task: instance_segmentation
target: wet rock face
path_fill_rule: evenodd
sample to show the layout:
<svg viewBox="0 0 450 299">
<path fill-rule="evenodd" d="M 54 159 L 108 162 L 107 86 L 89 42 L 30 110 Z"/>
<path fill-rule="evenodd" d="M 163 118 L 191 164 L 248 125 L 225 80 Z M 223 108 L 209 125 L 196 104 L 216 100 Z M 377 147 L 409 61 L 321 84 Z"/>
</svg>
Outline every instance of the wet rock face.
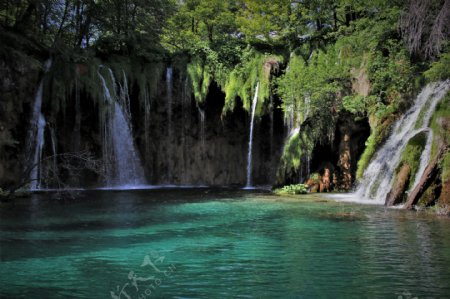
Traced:
<svg viewBox="0 0 450 299">
<path fill-rule="evenodd" d="M 158 93 L 151 101 L 150 110 L 146 112 L 141 106 L 138 87 L 130 85 L 132 129 L 134 139 L 143 163 L 146 179 L 149 184 L 218 185 L 244 185 L 246 181 L 246 170 L 250 117 L 238 101 L 235 111 L 223 116 L 224 95 L 216 84 L 212 84 L 205 102 L 201 104 L 196 103 L 186 87 L 185 79 L 174 71 L 173 78 L 173 89 L 169 93 L 163 77 L 159 80 Z M 14 69 L 8 68 L 3 64 L 0 68 L 6 79 L 2 80 L 1 91 L 4 96 L 0 108 L 0 180 L 2 184 L 10 178 L 19 176 L 22 166 L 18 164 L 29 121 L 29 112 L 39 80 L 39 70 L 31 71 L 21 67 Z M 315 188 L 323 192 L 330 191 L 336 188 L 349 190 L 353 183 L 356 163 L 363 149 L 369 128 L 366 122 L 355 122 L 351 116 L 343 115 L 337 123 L 335 140 L 332 144 L 314 149 L 311 172 L 319 172 L 321 179 Z M 78 95 L 74 93 L 68 96 L 66 109 L 56 114 L 48 103 L 44 103 L 43 112 L 48 121 L 46 139 L 51 135 L 49 129 L 53 130 L 56 137 L 56 148 L 58 153 L 70 152 L 77 149 L 87 150 L 97 157 L 102 157 L 98 107 L 85 91 L 80 91 Z M 271 185 L 275 183 L 275 177 L 285 139 L 282 110 L 276 111 L 255 120 L 252 172 L 254 185 Z M 70 186 L 92 187 L 102 185 L 102 178 L 93 173 L 86 173 L 79 179 L 72 178 L 67 174 L 62 173 L 62 179 Z M 51 141 L 46 140 L 43 157 L 52 155 Z M 79 74 L 85 72 L 84 67 L 76 65 L 76 69 Z M 143 126 L 145 118 L 149 124 L 148 129 Z M 167 101 L 170 94 L 172 101 Z"/>
<path fill-rule="evenodd" d="M 352 91 L 357 94 L 365 97 L 369 95 L 371 87 L 367 72 L 364 68 L 352 68 L 351 73 L 353 77 L 352 80 Z"/>
<path fill-rule="evenodd" d="M 0 107 L 0 186 L 6 187 L 16 183 L 21 174 L 23 166 L 21 164 L 21 150 L 24 146 L 26 131 L 29 125 L 28 114 L 32 100 L 34 96 L 36 86 L 39 79 L 39 70 L 35 69 L 30 69 L 30 66 L 23 64 L 19 61 L 0 61 L 0 74 L 2 74 L 0 81 L 0 92 L 1 96 Z"/>
<path fill-rule="evenodd" d="M 239 104 L 234 111 L 224 116 L 222 110 L 224 103 L 224 95 L 216 85 L 212 84 L 207 97 L 204 103 L 198 104 L 191 97 L 183 98 L 179 95 L 187 93 L 174 75 L 174 89 L 169 93 L 173 95 L 170 114 L 168 110 L 167 102 L 163 100 L 169 94 L 165 91 L 161 93 L 158 100 L 152 103 L 150 136 L 151 140 L 149 149 L 145 149 L 143 131 L 138 131 L 138 146 L 141 152 L 147 179 L 150 184 L 207 185 L 215 186 L 220 185 L 244 185 L 246 181 L 246 170 L 250 116 Z M 277 126 L 274 134 L 270 134 L 270 117 L 265 117 L 255 120 L 252 172 L 254 185 L 269 185 L 273 184 L 281 148 L 276 146 L 284 135 L 277 132 Z M 139 122 L 143 115 L 136 114 Z M 172 120 L 169 125 L 169 113 Z"/>
<path fill-rule="evenodd" d="M 130 95 L 132 130 L 134 139 L 143 163 L 147 184 L 215 185 L 244 185 L 246 181 L 246 169 L 250 115 L 238 104 L 235 110 L 223 117 L 224 95 L 216 85 L 212 84 L 206 101 L 199 106 L 186 88 L 185 79 L 174 71 L 173 88 L 169 93 L 163 77 L 159 81 L 157 95 L 151 99 L 150 109 L 146 112 L 141 106 L 138 87 L 130 83 Z M 39 70 L 33 72 L 23 67 L 13 68 L 0 63 L 0 70 L 4 77 L 1 81 L 0 90 L 2 98 L 0 109 L 0 186 L 14 182 L 10 179 L 20 177 L 21 166 L 20 161 L 30 116 L 30 110 L 39 80 Z M 51 128 L 54 132 L 56 149 L 58 153 L 72 152 L 76 150 L 87 150 L 100 160 L 102 156 L 102 129 L 99 125 L 99 107 L 85 90 L 68 95 L 66 108 L 56 113 L 48 103 L 48 99 L 44 99 L 42 111 L 48 121 L 46 129 L 43 157 L 52 155 L 52 143 L 49 139 Z M 278 124 L 282 122 L 282 116 L 280 112 L 276 117 L 277 125 L 273 125 L 273 117 L 265 116 L 255 120 L 253 159 L 253 181 L 255 185 L 273 185 L 277 164 L 282 150 L 283 128 Z M 104 180 L 99 174 L 86 172 L 79 178 L 72 178 L 68 173 L 59 173 L 66 186 L 87 187 L 102 186 Z M 84 67 L 77 64 L 76 69 L 79 74 L 85 72 Z M 148 131 L 144 125 L 146 116 L 149 124 Z M 167 101 L 170 94 L 172 101 Z"/>
</svg>

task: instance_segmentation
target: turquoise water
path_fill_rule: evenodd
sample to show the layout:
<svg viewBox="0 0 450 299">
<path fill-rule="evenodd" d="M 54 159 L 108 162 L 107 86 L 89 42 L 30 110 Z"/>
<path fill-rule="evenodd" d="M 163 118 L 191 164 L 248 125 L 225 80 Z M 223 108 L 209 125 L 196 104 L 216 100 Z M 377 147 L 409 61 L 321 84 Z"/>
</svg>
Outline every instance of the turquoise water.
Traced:
<svg viewBox="0 0 450 299">
<path fill-rule="evenodd" d="M 326 202 L 319 196 L 304 196 L 302 200 L 278 197 L 262 192 L 199 189 L 193 190 L 153 190 L 121 192 L 107 191 L 80 192 L 75 199 L 57 200 L 47 193 L 0 206 L 0 298 L 292 298 L 433 298 L 450 297 L 450 220 L 397 210 L 386 210 L 382 207 L 332 202 Z"/>
</svg>

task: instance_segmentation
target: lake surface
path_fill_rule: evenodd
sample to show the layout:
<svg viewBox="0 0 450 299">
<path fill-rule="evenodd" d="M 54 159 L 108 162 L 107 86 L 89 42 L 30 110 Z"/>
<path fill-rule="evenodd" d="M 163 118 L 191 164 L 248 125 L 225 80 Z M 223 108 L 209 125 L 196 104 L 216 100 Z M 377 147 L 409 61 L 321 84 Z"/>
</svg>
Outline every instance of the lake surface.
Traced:
<svg viewBox="0 0 450 299">
<path fill-rule="evenodd" d="M 22 199 L 13 204 L 0 204 L 0 298 L 267 298 L 435 298 L 450 297 L 450 219 L 375 206 L 323 201 L 324 197 L 308 195 L 300 199 L 275 196 L 264 192 L 202 189 L 179 190 L 89 191 L 78 193 L 74 199 L 58 200 L 50 193 L 37 194 L 31 199 Z"/>
</svg>

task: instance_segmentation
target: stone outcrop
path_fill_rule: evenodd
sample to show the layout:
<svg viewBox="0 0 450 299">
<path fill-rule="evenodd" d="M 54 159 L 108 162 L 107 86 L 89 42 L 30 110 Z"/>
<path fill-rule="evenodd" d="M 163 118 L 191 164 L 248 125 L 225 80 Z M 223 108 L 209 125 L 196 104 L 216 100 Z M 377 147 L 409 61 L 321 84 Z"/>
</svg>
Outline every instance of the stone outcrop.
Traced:
<svg viewBox="0 0 450 299">
<path fill-rule="evenodd" d="M 31 66 L 27 63 L 18 60 L 12 61 L 0 61 L 0 73 L 2 77 L 0 80 L 0 93 L 1 95 L 0 108 L 0 186 L 8 188 L 17 183 L 23 169 L 21 151 L 24 147 L 24 141 L 27 130 L 29 126 L 29 112 L 36 90 L 39 79 L 39 69 L 35 66 Z"/>
<path fill-rule="evenodd" d="M 353 75 L 352 82 L 352 91 L 355 93 L 364 97 L 368 96 L 370 92 L 371 86 L 366 69 L 362 67 L 360 68 L 352 68 L 351 71 L 352 77 Z"/>
</svg>

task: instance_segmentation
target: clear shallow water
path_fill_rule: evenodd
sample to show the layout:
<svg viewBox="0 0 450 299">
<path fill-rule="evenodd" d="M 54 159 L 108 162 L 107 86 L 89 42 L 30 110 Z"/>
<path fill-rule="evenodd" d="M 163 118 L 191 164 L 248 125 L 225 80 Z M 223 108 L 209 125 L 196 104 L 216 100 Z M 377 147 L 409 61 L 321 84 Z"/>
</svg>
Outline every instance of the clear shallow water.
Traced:
<svg viewBox="0 0 450 299">
<path fill-rule="evenodd" d="M 125 290 L 119 298 L 186 298 L 399 298 L 450 297 L 450 220 L 395 210 L 386 210 L 382 207 L 324 201 L 320 196 L 305 196 L 306 201 L 250 191 L 191 189 L 184 190 L 98 191 L 80 192 L 75 200 L 56 201 L 48 194 L 35 195 L 31 200 L 21 200 L 14 204 L 0 205 L 0 298 L 113 298 L 111 292 L 119 299 L 117 288 Z"/>
</svg>

